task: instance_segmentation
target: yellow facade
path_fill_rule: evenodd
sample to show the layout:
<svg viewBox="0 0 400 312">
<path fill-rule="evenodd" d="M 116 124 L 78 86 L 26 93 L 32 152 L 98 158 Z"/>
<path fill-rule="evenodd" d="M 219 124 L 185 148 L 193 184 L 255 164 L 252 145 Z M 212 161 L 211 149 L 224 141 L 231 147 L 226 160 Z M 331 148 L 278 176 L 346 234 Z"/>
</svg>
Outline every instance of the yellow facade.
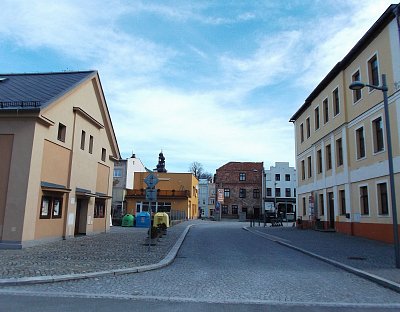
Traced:
<svg viewBox="0 0 400 312">
<path fill-rule="evenodd" d="M 198 202 L 198 180 L 192 173 L 162 173 L 154 172 L 153 174 L 160 180 L 155 187 L 157 191 L 157 201 L 152 203 L 152 209 L 153 213 L 157 211 L 166 211 L 170 216 L 171 220 L 184 219 L 196 219 L 199 217 Z M 134 175 L 134 181 L 135 189 L 127 191 L 127 194 L 125 198 L 127 203 L 127 213 L 134 214 L 143 211 L 148 211 L 149 202 L 145 197 L 145 191 L 147 186 L 143 180 L 151 173 L 147 172 L 136 172 Z"/>
<path fill-rule="evenodd" d="M 1 160 L 0 181 L 1 200 L 0 205 L 0 248 L 19 248 L 32 245 L 38 242 L 66 238 L 79 234 L 89 234 L 109 231 L 112 185 L 113 160 L 120 158 L 119 151 L 97 72 L 88 72 L 87 78 L 39 110 L 25 113 L 9 111 L 5 112 L 0 110 L 0 150 L 7 156 Z M 63 127 L 65 137 L 60 138 L 60 131 Z M 86 136 L 83 140 L 83 130 Z"/>
<path fill-rule="evenodd" d="M 303 105 L 291 119 L 295 126 L 296 148 L 296 162 L 298 170 L 297 200 L 299 209 L 297 213 L 308 225 L 334 229 L 341 232 L 391 242 L 393 237 L 388 170 L 388 161 L 383 104 L 383 92 L 366 87 L 358 93 L 349 89 L 349 85 L 356 80 L 375 85 L 382 85 L 382 74 L 386 75 L 388 87 L 389 107 L 396 183 L 400 181 L 400 130 L 399 126 L 400 116 L 400 61 L 399 28 L 392 10 L 398 5 L 392 5 L 388 9 L 341 62 L 336 65 L 309 96 Z M 399 194 L 396 206 L 400 207 Z M 379 81 L 374 81 L 374 77 L 379 77 Z"/>
</svg>

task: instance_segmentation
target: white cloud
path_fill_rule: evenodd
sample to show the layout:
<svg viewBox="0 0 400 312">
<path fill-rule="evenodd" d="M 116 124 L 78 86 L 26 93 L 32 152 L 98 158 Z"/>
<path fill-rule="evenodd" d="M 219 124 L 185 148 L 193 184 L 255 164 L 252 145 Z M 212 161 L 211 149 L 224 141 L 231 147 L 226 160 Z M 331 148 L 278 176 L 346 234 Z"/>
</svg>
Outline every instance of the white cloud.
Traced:
<svg viewBox="0 0 400 312">
<path fill-rule="evenodd" d="M 212 28 L 235 23 L 249 23 L 258 19 L 260 11 L 238 10 L 228 16 L 216 11 L 208 17 L 207 3 L 179 2 L 174 3 L 138 1 L 77 1 L 33 1 L 3 0 L 0 13 L 1 20 L 0 37 L 17 43 L 20 48 L 28 50 L 51 49 L 63 58 L 76 59 L 90 68 L 98 68 L 121 150 L 127 157 L 133 151 L 150 169 L 156 165 L 158 153 L 162 148 L 167 158 L 167 168 L 171 171 L 185 171 L 191 162 L 199 161 L 211 172 L 228 161 L 264 161 L 270 165 L 275 161 L 289 161 L 294 166 L 294 142 L 292 126 L 287 119 L 294 112 L 288 112 L 288 107 L 293 108 L 293 103 L 284 103 L 278 96 L 267 91 L 283 81 L 290 84 L 291 90 L 298 89 L 297 93 L 291 95 L 292 101 L 298 101 L 299 94 L 305 97 L 349 50 L 388 6 L 388 1 L 364 1 L 361 10 L 358 1 L 341 1 L 324 2 L 324 7 L 344 6 L 347 10 L 336 14 L 322 13 L 307 21 L 302 21 L 300 16 L 286 18 L 274 31 L 261 28 L 256 30 L 257 36 L 252 33 L 248 40 L 257 37 L 256 47 L 245 55 L 233 50 L 216 56 L 213 49 L 208 50 L 192 41 L 182 43 L 189 50 L 181 51 L 172 43 L 159 43 L 139 33 L 125 30 L 120 23 L 121 18 L 127 20 L 150 15 L 155 16 L 173 28 L 190 24 Z M 187 90 L 183 87 L 174 86 L 175 70 L 190 74 L 184 82 L 189 84 L 196 79 L 203 82 L 196 92 Z M 171 66 L 180 66 L 180 59 L 189 54 L 196 55 L 196 61 L 191 60 L 194 68 L 182 69 Z M 256 106 L 252 98 L 253 92 L 261 87 L 268 93 L 257 102 L 266 102 L 264 107 Z M 196 73 L 198 60 L 214 69 L 211 74 Z M 267 3 L 267 12 L 275 12 L 276 8 Z M 287 10 L 296 5 L 290 2 L 285 5 Z M 182 40 L 177 34 L 175 40 Z"/>
</svg>

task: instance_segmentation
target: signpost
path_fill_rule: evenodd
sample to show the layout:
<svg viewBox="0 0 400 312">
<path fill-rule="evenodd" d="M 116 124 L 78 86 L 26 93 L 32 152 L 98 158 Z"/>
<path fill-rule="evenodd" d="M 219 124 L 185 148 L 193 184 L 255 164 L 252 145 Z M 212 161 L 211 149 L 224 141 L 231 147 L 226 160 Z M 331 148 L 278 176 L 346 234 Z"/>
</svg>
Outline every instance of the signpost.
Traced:
<svg viewBox="0 0 400 312">
<path fill-rule="evenodd" d="M 144 181 L 148 187 L 146 189 L 145 199 L 149 201 L 149 213 L 150 217 L 149 228 L 149 240 L 148 251 L 150 251 L 151 238 L 152 222 L 151 224 L 152 208 L 152 201 L 157 201 L 157 189 L 156 191 L 155 186 L 159 181 L 159 179 L 152 173 L 150 173 L 144 180 Z"/>
</svg>

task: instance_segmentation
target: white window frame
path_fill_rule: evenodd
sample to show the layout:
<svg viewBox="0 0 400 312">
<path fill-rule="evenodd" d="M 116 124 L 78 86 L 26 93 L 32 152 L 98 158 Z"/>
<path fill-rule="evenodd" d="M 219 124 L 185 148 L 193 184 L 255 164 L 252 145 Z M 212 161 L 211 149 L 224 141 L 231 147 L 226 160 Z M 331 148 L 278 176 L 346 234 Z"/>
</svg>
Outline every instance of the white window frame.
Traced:
<svg viewBox="0 0 400 312">
<path fill-rule="evenodd" d="M 341 113 L 341 108 L 340 110 L 341 105 L 340 96 L 340 87 L 338 84 L 336 87 L 332 89 L 331 93 L 332 97 L 332 111 L 333 119 L 340 115 Z M 335 115 L 335 111 L 334 106 L 335 108 L 334 97 L 334 92 L 337 88 L 338 92 L 339 108 L 339 113 Z"/>
<path fill-rule="evenodd" d="M 354 133 L 355 151 L 356 161 L 361 161 L 367 158 L 366 142 L 365 133 L 365 127 L 363 123 L 362 125 L 360 125 L 356 128 L 354 129 Z M 364 146 L 365 156 L 363 157 L 358 158 L 358 153 L 357 149 L 358 145 L 357 134 L 357 130 L 361 128 L 363 128 L 364 136 Z"/>
<path fill-rule="evenodd" d="M 350 76 L 350 83 L 354 82 L 353 81 L 353 78 L 354 74 L 358 71 L 360 75 L 360 81 L 362 81 L 362 75 L 361 68 L 359 67 L 353 71 Z M 355 105 L 362 101 L 363 97 L 363 89 L 360 89 L 361 95 L 360 99 L 359 99 L 355 102 L 354 103 L 353 96 L 353 90 L 351 90 L 351 101 L 353 105 Z"/>
<path fill-rule="evenodd" d="M 378 78 L 379 84 L 377 85 L 381 85 L 382 82 L 381 81 L 380 72 L 381 74 L 380 66 L 379 55 L 377 50 L 376 50 L 367 58 L 366 63 L 366 67 L 367 83 L 370 84 L 369 69 L 369 63 L 371 59 L 375 56 L 376 56 L 378 65 Z M 369 94 L 373 93 L 376 89 L 368 87 L 368 92 Z"/>
<path fill-rule="evenodd" d="M 383 179 L 375 181 L 375 188 L 376 196 L 375 201 L 376 199 L 377 217 L 380 218 L 386 218 L 391 217 L 391 204 L 390 197 L 391 199 L 390 189 L 390 185 L 388 180 L 386 179 Z M 378 184 L 383 184 L 381 183 L 386 183 L 387 191 L 388 210 L 388 214 L 384 215 L 380 213 L 379 208 L 379 202 L 378 195 L 379 197 L 378 188 Z"/>
<path fill-rule="evenodd" d="M 359 206 L 358 206 L 361 217 L 370 217 L 371 215 L 371 203 L 370 198 L 371 200 L 370 193 L 370 189 L 367 183 L 363 184 L 358 185 L 358 196 Z M 361 202 L 360 189 L 363 187 L 367 187 L 368 206 L 368 214 L 363 214 L 362 211 L 361 206 Z"/>
<path fill-rule="evenodd" d="M 372 153 L 373 155 L 377 155 L 385 152 L 386 150 L 386 136 L 385 129 L 386 125 L 384 123 L 384 119 L 383 114 L 378 114 L 380 115 L 375 115 L 374 117 L 370 118 L 371 132 L 372 149 Z M 382 126 L 383 144 L 383 150 L 376 152 L 375 151 L 375 139 L 374 126 L 373 122 L 380 117 L 382 120 Z"/>
</svg>

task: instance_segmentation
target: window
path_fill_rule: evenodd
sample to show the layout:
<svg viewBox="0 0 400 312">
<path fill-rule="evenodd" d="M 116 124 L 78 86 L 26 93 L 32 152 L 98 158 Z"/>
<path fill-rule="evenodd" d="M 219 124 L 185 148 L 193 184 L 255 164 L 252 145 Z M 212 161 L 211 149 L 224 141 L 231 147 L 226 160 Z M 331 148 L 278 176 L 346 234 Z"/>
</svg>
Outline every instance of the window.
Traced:
<svg viewBox="0 0 400 312">
<path fill-rule="evenodd" d="M 339 190 L 339 197 L 340 211 L 341 215 L 345 215 L 346 213 L 346 207 L 345 194 L 345 190 Z"/>
<path fill-rule="evenodd" d="M 291 179 L 290 174 L 285 174 L 285 181 L 290 181 Z"/>
<path fill-rule="evenodd" d="M 317 173 L 322 173 L 322 150 L 318 150 L 317 153 Z"/>
<path fill-rule="evenodd" d="M 373 137 L 374 143 L 373 141 L 374 148 L 374 152 L 376 153 L 384 150 L 383 132 L 383 128 L 382 117 L 378 117 L 378 118 L 372 121 L 373 131 Z"/>
<path fill-rule="evenodd" d="M 378 203 L 378 207 L 380 216 L 381 215 L 388 215 L 388 201 L 387 188 L 387 184 L 385 183 L 380 183 L 377 185 Z"/>
<path fill-rule="evenodd" d="M 308 160 L 308 178 L 311 178 L 312 176 L 312 165 L 311 156 L 309 156 L 307 160 Z"/>
<path fill-rule="evenodd" d="M 222 214 L 228 214 L 228 206 L 226 205 L 222 205 Z"/>
<path fill-rule="evenodd" d="M 325 149 L 326 149 L 326 170 L 331 170 L 332 168 L 332 164 L 331 149 L 331 145 L 329 145 L 331 144 L 327 145 Z"/>
<path fill-rule="evenodd" d="M 287 197 L 291 197 L 291 189 L 289 188 L 285 188 L 285 196 Z"/>
<path fill-rule="evenodd" d="M 319 197 L 319 210 L 320 216 L 323 216 L 324 214 L 324 196 L 323 194 L 319 194 L 318 199 Z"/>
<path fill-rule="evenodd" d="M 60 141 L 65 142 L 66 132 L 66 126 L 60 123 L 59 123 L 57 139 Z"/>
<path fill-rule="evenodd" d="M 302 123 L 300 126 L 300 133 L 301 143 L 304 142 L 304 128 L 303 130 L 304 127 Z"/>
<path fill-rule="evenodd" d="M 364 130 L 362 126 L 361 128 L 357 129 L 356 132 L 356 139 L 357 155 L 357 159 L 360 159 L 365 157 L 365 145 L 364 134 Z"/>
<path fill-rule="evenodd" d="M 232 205 L 232 214 L 237 215 L 238 213 L 238 206 L 236 205 Z"/>
<path fill-rule="evenodd" d="M 114 169 L 114 173 L 113 176 L 116 177 L 122 177 L 122 169 Z"/>
<path fill-rule="evenodd" d="M 281 189 L 279 188 L 275 188 L 275 197 L 281 197 Z"/>
<path fill-rule="evenodd" d="M 62 197 L 47 195 L 43 195 L 42 198 L 40 215 L 40 219 L 61 218 L 62 216 Z"/>
<path fill-rule="evenodd" d="M 307 138 L 311 137 L 310 136 L 310 118 L 307 118 L 306 121 L 306 130 Z"/>
<path fill-rule="evenodd" d="M 293 196 L 296 197 L 296 188 L 294 188 L 293 191 Z"/>
<path fill-rule="evenodd" d="M 336 140 L 336 146 L 337 162 L 337 166 L 339 166 L 343 165 L 343 154 L 342 139 L 340 138 Z"/>
<path fill-rule="evenodd" d="M 229 188 L 225 188 L 224 191 L 224 198 L 230 198 L 230 189 Z"/>
<path fill-rule="evenodd" d="M 369 83 L 370 85 L 379 86 L 379 79 L 378 62 L 377 55 L 374 55 L 368 62 L 368 67 Z M 374 89 L 370 88 L 370 91 Z"/>
<path fill-rule="evenodd" d="M 334 116 L 338 115 L 340 112 L 340 107 L 339 92 L 337 87 L 333 92 L 333 106 Z"/>
<path fill-rule="evenodd" d="M 106 149 L 104 148 L 102 148 L 101 160 L 104 161 L 106 160 Z"/>
<path fill-rule="evenodd" d="M 268 188 L 266 189 L 267 193 L 266 195 L 268 196 L 272 196 L 272 188 Z"/>
<path fill-rule="evenodd" d="M 246 179 L 246 173 L 240 173 L 239 176 L 239 181 L 245 181 Z"/>
<path fill-rule="evenodd" d="M 246 189 L 241 188 L 239 191 L 239 197 L 242 198 L 246 198 Z"/>
<path fill-rule="evenodd" d="M 275 181 L 280 181 L 280 174 L 275 174 Z"/>
<path fill-rule="evenodd" d="M 86 132 L 83 130 L 82 129 L 81 136 L 81 142 L 80 147 L 83 151 L 85 147 L 85 142 Z"/>
<path fill-rule="evenodd" d="M 94 136 L 90 135 L 89 140 L 89 153 L 92 154 L 93 152 L 93 137 Z"/>
<path fill-rule="evenodd" d="M 369 213 L 368 193 L 368 191 L 367 186 L 363 186 L 361 187 L 360 188 L 360 206 L 361 214 L 364 215 L 368 215 Z"/>
<path fill-rule="evenodd" d="M 260 190 L 258 189 L 253 189 L 253 198 L 260 198 Z"/>
<path fill-rule="evenodd" d="M 307 215 L 306 214 L 306 199 L 304 196 L 302 199 L 303 216 Z"/>
<path fill-rule="evenodd" d="M 301 162 L 301 172 L 302 180 L 305 180 L 305 164 L 303 159 Z"/>
<path fill-rule="evenodd" d="M 355 103 L 361 99 L 362 94 L 362 90 L 360 89 L 358 90 L 353 90 L 353 103 Z M 352 75 L 352 82 L 359 81 L 361 80 L 360 74 L 359 70 Z"/>
<path fill-rule="evenodd" d="M 316 107 L 314 111 L 315 123 L 315 130 L 318 130 L 320 126 L 319 111 L 319 107 Z"/>
<path fill-rule="evenodd" d="M 329 120 L 329 107 L 328 98 L 326 98 L 323 102 L 324 118 L 324 123 L 327 123 Z"/>
<path fill-rule="evenodd" d="M 94 218 L 104 218 L 105 214 L 105 200 L 103 199 L 97 199 L 95 200 L 94 213 Z"/>
</svg>

